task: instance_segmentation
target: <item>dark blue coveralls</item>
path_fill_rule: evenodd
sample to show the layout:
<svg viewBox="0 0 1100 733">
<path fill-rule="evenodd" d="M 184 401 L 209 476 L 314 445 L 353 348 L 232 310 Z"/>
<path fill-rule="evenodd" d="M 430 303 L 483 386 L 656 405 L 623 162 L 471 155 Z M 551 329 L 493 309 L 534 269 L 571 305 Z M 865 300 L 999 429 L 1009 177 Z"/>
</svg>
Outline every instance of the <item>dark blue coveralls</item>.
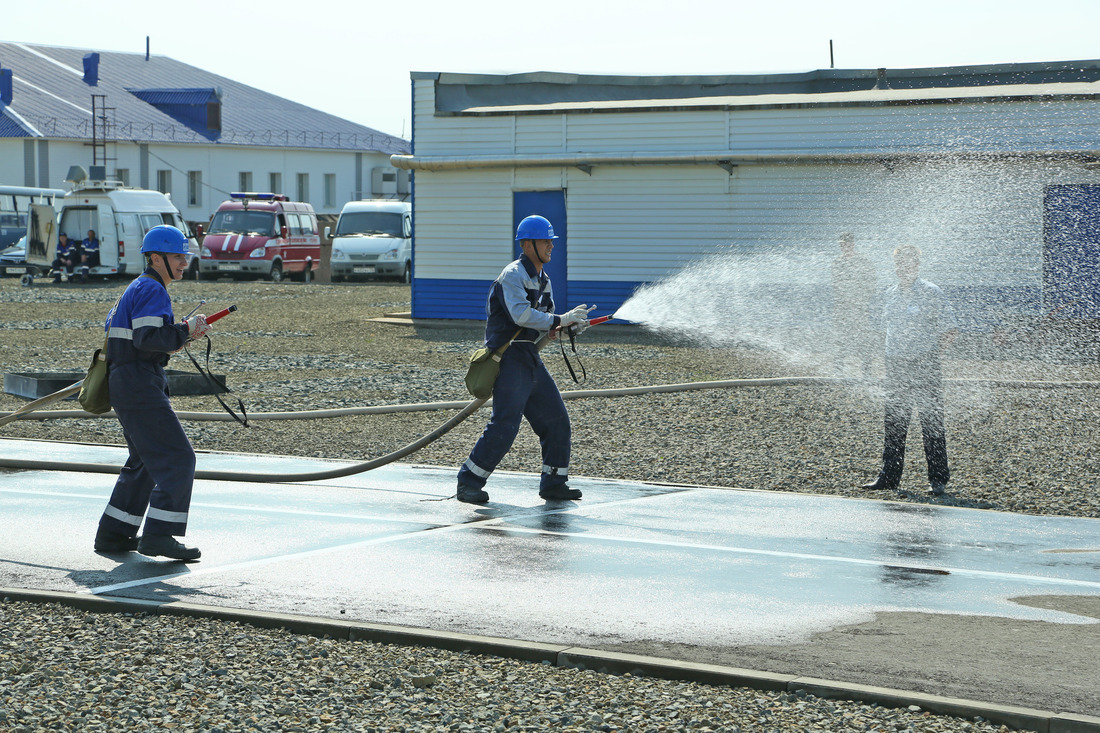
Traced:
<svg viewBox="0 0 1100 733">
<path fill-rule="evenodd" d="M 179 350 L 188 341 L 189 331 L 185 323 L 175 323 L 171 300 L 164 283 L 153 269 L 149 268 L 129 285 L 106 321 L 110 400 L 123 429 L 129 454 L 100 522 L 100 530 L 134 537 L 145 517 L 144 535 L 185 535 L 195 470 L 195 453 L 169 402 L 167 379 L 164 369 L 170 353 Z"/>
<path fill-rule="evenodd" d="M 52 269 L 57 273 L 55 278 L 60 279 L 61 269 L 65 270 L 67 277 L 71 277 L 75 269 L 80 263 L 82 255 L 82 247 L 80 243 L 70 239 L 63 246 L 59 239 L 56 250 L 56 256 L 51 265 Z M 67 260 L 70 264 L 65 264 L 62 260 Z"/>
<path fill-rule="evenodd" d="M 560 326 L 560 317 L 553 314 L 554 306 L 551 282 L 545 272 L 539 273 L 525 254 L 507 266 L 490 288 L 487 303 L 486 348 L 495 349 L 506 343 L 518 330 L 523 329 L 501 357 L 499 375 L 494 385 L 491 419 L 458 474 L 458 483 L 482 489 L 491 474 L 510 449 L 518 433 L 521 421 L 525 416 L 540 440 L 543 460 L 540 491 L 566 483 L 571 449 L 571 425 L 560 391 L 539 356 L 537 342 L 552 329 Z"/>
<path fill-rule="evenodd" d="M 98 267 L 100 264 L 100 243 L 98 238 L 85 238 L 81 244 L 82 252 L 82 256 L 87 256 L 87 262 L 82 262 L 81 271 L 84 276 L 87 276 L 90 268 Z"/>
</svg>

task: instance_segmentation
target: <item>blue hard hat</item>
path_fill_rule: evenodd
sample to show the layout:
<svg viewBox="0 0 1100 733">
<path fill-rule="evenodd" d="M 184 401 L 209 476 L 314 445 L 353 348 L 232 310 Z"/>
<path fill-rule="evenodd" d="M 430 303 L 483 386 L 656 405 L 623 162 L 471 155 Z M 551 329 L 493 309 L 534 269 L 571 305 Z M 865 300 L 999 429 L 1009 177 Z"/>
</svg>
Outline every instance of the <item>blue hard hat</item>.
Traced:
<svg viewBox="0 0 1100 733">
<path fill-rule="evenodd" d="M 158 225 L 150 229 L 144 236 L 141 248 L 141 253 L 149 253 L 154 252 L 180 254 L 189 254 L 188 240 L 181 230 L 171 225 Z"/>
<path fill-rule="evenodd" d="M 548 219 L 538 215 L 532 215 L 523 219 L 518 225 L 515 239 L 516 241 L 527 240 L 553 240 L 559 238 L 554 234 L 553 227 Z"/>
</svg>

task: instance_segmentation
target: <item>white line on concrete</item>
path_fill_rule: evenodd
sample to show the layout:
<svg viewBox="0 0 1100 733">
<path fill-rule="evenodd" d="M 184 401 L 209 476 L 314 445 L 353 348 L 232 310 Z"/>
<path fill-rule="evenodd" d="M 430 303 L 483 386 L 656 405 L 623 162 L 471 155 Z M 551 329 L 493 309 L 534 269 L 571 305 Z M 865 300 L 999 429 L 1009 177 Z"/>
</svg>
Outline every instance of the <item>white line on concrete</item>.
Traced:
<svg viewBox="0 0 1100 733">
<path fill-rule="evenodd" d="M 588 533 L 560 532 L 535 528 L 494 526 L 488 529 L 529 534 L 543 534 L 581 539 L 589 539 L 626 544 L 638 544 L 741 554 L 757 555 L 824 562 L 833 562 L 868 566 L 891 567 L 942 574 L 947 574 L 1079 587 L 1100 590 L 1100 582 L 970 569 L 921 565 L 896 561 L 835 556 L 719 545 L 680 542 L 672 540 L 659 540 L 618 537 Z"/>
<path fill-rule="evenodd" d="M 477 521 L 436 526 L 426 529 L 284 555 L 276 555 L 251 561 L 136 580 L 82 591 L 86 593 L 102 594 L 178 577 L 210 574 L 359 547 L 398 541 L 406 538 L 423 536 L 427 532 L 453 531 L 483 528 L 529 534 L 540 534 L 623 543 L 773 557 L 880 567 L 899 567 L 912 570 L 1042 584 L 1076 587 L 1100 590 L 1100 582 L 961 568 L 948 568 L 882 560 L 781 551 L 652 539 L 626 538 L 586 533 L 572 533 L 514 526 L 502 527 L 502 523 L 550 514 L 573 513 L 582 507 L 571 506 L 558 509 L 547 510 L 533 507 L 531 511 L 482 519 Z M 361 521 L 425 525 L 424 519 L 406 519 L 346 513 L 197 502 L 191 506 L 226 510 L 320 517 Z M 0 493 L 28 494 L 104 501 L 102 496 L 79 493 L 0 488 Z M 658 498 L 695 490 L 685 487 L 674 492 L 639 495 L 617 500 L 586 504 L 594 509 Z M 484 508 L 493 509 L 491 503 Z"/>
<path fill-rule="evenodd" d="M 134 580 L 116 584 L 91 588 L 79 592 L 97 595 L 106 594 L 125 589 L 159 582 L 183 576 L 190 577 L 232 571 L 244 568 L 255 567 L 285 560 L 294 560 L 356 548 L 389 543 L 411 538 L 418 538 L 429 534 L 453 532 L 518 518 L 521 514 L 509 517 L 492 518 L 469 523 L 459 523 L 406 533 L 395 534 L 295 553 L 268 556 L 263 558 L 220 566 L 193 570 Z M 552 511 L 521 515 L 526 516 L 558 512 Z"/>
</svg>

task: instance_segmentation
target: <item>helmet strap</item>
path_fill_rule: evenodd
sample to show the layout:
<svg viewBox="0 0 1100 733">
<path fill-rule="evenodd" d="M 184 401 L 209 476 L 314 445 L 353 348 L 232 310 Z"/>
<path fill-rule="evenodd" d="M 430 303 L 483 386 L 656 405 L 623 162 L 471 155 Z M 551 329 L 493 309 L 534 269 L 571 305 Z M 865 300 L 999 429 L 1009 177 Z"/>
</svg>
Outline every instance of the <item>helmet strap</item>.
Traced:
<svg viewBox="0 0 1100 733">
<path fill-rule="evenodd" d="M 538 247 L 537 240 L 529 239 L 531 240 L 523 240 L 529 242 L 533 253 L 534 251 L 535 258 L 540 264 L 545 265 L 549 260 L 544 260 L 539 252 Z"/>
</svg>

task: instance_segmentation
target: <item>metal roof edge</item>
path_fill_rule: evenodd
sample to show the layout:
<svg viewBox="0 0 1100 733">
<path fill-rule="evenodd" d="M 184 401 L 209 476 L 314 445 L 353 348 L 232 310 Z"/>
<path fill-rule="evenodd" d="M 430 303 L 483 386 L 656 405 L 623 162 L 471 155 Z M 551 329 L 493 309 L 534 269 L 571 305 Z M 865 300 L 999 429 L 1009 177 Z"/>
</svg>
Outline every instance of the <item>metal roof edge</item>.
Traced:
<svg viewBox="0 0 1100 733">
<path fill-rule="evenodd" d="M 736 82 L 806 81 L 848 79 L 854 80 L 875 79 L 880 76 L 880 68 L 863 69 L 851 68 L 847 69 L 815 69 L 800 71 L 757 72 L 738 74 L 683 75 L 610 75 L 544 71 L 522 72 L 501 74 L 472 72 L 412 72 L 413 79 L 433 79 L 444 85 L 497 85 L 533 83 L 570 85 L 589 84 L 624 86 L 650 86 L 674 84 L 716 84 Z M 966 65 L 959 66 L 886 68 L 887 77 L 892 79 L 971 74 L 980 76 L 1010 73 L 1082 71 L 1086 69 L 1100 70 L 1100 59 Z"/>
</svg>

